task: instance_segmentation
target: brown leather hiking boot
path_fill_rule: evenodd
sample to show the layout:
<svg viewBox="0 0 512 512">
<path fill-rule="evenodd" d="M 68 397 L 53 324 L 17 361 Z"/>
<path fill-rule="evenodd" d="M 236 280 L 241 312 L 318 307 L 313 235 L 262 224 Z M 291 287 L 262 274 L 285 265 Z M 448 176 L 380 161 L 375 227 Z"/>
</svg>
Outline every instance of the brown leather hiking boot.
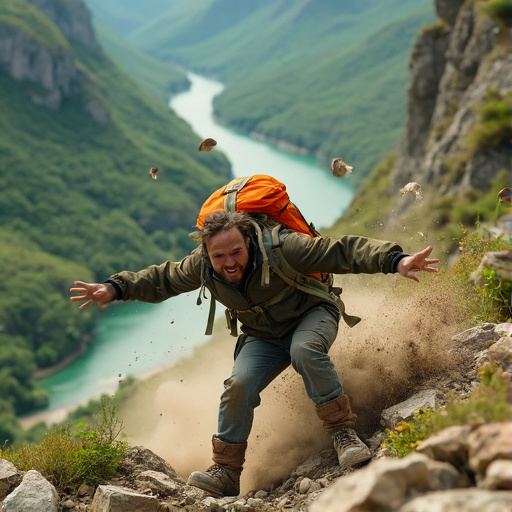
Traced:
<svg viewBox="0 0 512 512">
<path fill-rule="evenodd" d="M 187 484 L 197 487 L 207 492 L 213 497 L 234 496 L 238 496 L 240 492 L 240 477 L 242 470 L 228 469 L 215 463 L 204 472 L 195 471 L 188 478 Z"/>
<path fill-rule="evenodd" d="M 339 464 L 342 469 L 347 469 L 367 461 L 372 457 L 370 450 L 357 435 L 353 428 L 343 428 L 332 433 L 333 444 L 338 456 Z"/>
<path fill-rule="evenodd" d="M 223 442 L 214 435 L 212 441 L 213 454 L 212 459 L 215 464 L 211 466 L 204 472 L 193 472 L 188 479 L 187 483 L 203 490 L 215 497 L 232 496 L 237 496 L 240 492 L 240 477 L 245 459 L 245 455 L 247 443 L 236 444 Z"/>
</svg>

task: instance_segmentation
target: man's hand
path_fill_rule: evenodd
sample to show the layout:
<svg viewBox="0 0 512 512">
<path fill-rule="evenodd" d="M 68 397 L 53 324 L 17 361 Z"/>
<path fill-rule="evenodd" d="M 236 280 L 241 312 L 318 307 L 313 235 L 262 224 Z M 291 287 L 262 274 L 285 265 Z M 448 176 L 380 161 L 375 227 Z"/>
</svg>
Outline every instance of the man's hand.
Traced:
<svg viewBox="0 0 512 512">
<path fill-rule="evenodd" d="M 106 307 L 109 303 L 113 301 L 116 295 L 116 291 L 112 284 L 108 283 L 88 283 L 80 281 L 74 281 L 74 283 L 77 287 L 70 288 L 70 293 L 77 293 L 82 295 L 69 297 L 71 301 L 87 301 L 79 306 L 79 309 L 84 309 L 94 302 L 97 302 L 100 308 Z"/>
<path fill-rule="evenodd" d="M 439 263 L 439 259 L 428 259 L 428 257 L 431 253 L 433 249 L 432 245 L 421 251 L 403 258 L 399 262 L 397 268 L 397 272 L 402 276 L 413 280 L 419 283 L 419 280 L 416 274 L 421 271 L 432 272 L 438 272 L 438 268 L 431 267 L 428 265 Z"/>
</svg>

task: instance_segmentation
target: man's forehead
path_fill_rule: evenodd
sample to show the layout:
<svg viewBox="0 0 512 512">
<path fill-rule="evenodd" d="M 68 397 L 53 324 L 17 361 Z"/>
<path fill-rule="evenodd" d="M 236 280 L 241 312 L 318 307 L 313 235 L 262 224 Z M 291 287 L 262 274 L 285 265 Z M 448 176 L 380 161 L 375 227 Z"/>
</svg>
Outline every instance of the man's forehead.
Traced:
<svg viewBox="0 0 512 512">
<path fill-rule="evenodd" d="M 223 230 L 210 237 L 206 242 L 207 246 L 228 244 L 234 244 L 238 243 L 243 244 L 244 238 L 240 230 L 236 226 L 226 230 Z"/>
</svg>

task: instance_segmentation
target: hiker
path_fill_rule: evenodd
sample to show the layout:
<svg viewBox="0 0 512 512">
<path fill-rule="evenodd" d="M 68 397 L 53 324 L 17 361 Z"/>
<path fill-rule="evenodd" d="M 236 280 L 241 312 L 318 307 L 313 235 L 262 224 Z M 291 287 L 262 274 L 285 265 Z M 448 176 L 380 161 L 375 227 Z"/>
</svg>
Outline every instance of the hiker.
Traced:
<svg viewBox="0 0 512 512">
<path fill-rule="evenodd" d="M 136 300 L 156 303 L 185 292 L 199 289 L 202 296 L 206 288 L 214 298 L 224 305 L 241 325 L 242 334 L 238 337 L 232 374 L 225 382 L 220 401 L 217 433 L 212 437 L 213 463 L 205 472 L 194 471 L 187 482 L 217 497 L 238 495 L 247 444 L 253 421 L 254 408 L 260 404 L 260 392 L 291 364 L 301 376 L 325 431 L 331 435 L 340 466 L 345 469 L 364 463 L 371 458 L 370 450 L 355 432 L 356 416 L 328 354 L 329 349 L 336 338 L 340 319 L 355 319 L 345 314 L 341 301 L 303 291 L 287 284 L 270 266 L 268 285 L 261 279 L 266 267 L 254 220 L 248 213 L 217 211 L 206 217 L 200 236 L 199 247 L 179 262 L 170 261 L 135 272 L 124 271 L 113 275 L 105 283 L 87 283 L 76 280 L 71 300 L 81 302 L 80 310 L 96 301 L 101 308 L 114 300 Z M 429 259 L 432 246 L 412 255 L 404 254 L 401 247 L 395 243 L 357 236 L 344 236 L 339 239 L 312 237 L 278 226 L 281 255 L 296 270 L 304 274 L 319 272 L 342 274 L 353 273 L 396 273 L 416 281 L 418 271 L 437 272 L 430 264 L 439 263 L 439 259 Z"/>
</svg>

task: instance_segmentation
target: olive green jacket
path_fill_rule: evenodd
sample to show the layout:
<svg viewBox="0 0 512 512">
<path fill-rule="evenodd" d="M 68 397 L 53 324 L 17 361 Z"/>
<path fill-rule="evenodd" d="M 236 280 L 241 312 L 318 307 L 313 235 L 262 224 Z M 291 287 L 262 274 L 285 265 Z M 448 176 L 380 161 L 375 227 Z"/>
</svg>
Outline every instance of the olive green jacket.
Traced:
<svg viewBox="0 0 512 512">
<path fill-rule="evenodd" d="M 138 272 L 123 271 L 110 277 L 108 281 L 114 284 L 120 300 L 134 300 L 157 303 L 177 295 L 204 287 L 208 289 L 214 298 L 230 310 L 235 311 L 243 332 L 267 339 L 280 338 L 296 325 L 309 310 L 323 303 L 332 302 L 289 286 L 270 268 L 270 283 L 266 286 L 261 283 L 262 255 L 254 240 L 251 247 L 252 257 L 242 284 L 237 286 L 229 283 L 214 271 L 207 257 L 203 258 L 199 247 L 179 262 L 168 261 L 159 265 L 152 265 Z M 284 230 L 281 239 L 282 255 L 295 270 L 304 274 L 319 272 L 338 274 L 361 273 L 395 273 L 399 259 L 404 256 L 401 247 L 393 242 L 387 242 L 359 236 L 344 236 L 339 239 L 324 237 L 313 238 L 299 233 Z M 281 295 L 276 303 L 261 308 L 279 294 Z"/>
</svg>

